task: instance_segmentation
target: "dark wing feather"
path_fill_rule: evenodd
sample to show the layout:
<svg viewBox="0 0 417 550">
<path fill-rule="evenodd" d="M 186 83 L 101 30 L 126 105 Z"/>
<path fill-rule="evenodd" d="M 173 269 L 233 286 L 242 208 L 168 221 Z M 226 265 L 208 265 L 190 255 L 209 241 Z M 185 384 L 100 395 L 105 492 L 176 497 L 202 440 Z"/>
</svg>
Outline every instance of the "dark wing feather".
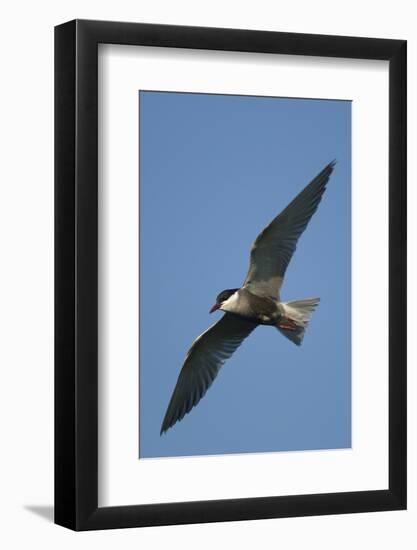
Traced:
<svg viewBox="0 0 417 550">
<path fill-rule="evenodd" d="M 235 351 L 249 334 L 256 328 L 257 324 L 232 314 L 226 313 L 221 319 L 202 334 L 195 340 L 187 354 L 164 418 L 161 429 L 161 434 L 166 431 L 178 421 L 196 405 L 208 390 L 223 364 Z"/>
<path fill-rule="evenodd" d="M 298 239 L 305 229 L 318 206 L 335 165 L 335 160 L 325 167 L 261 233 L 254 242 L 251 250 L 249 270 L 244 285 L 254 293 L 273 297 L 277 297 L 287 268 L 296 248 Z"/>
</svg>

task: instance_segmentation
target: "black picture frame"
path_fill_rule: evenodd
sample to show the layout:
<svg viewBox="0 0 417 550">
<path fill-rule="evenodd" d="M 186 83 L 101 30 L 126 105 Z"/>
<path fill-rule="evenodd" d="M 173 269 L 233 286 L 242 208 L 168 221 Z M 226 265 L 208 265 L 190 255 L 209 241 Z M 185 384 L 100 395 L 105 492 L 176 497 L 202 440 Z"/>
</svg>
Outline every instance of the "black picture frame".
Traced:
<svg viewBox="0 0 417 550">
<path fill-rule="evenodd" d="M 55 27 L 55 523 L 76 530 L 86 530 L 330 514 L 406 509 L 406 40 L 396 40 L 241 30 L 79 20 L 74 20 Z M 269 497 L 111 507 L 98 507 L 98 313 L 98 46 L 102 43 L 265 53 L 380 60 L 389 60 L 389 488 L 385 490 Z"/>
</svg>

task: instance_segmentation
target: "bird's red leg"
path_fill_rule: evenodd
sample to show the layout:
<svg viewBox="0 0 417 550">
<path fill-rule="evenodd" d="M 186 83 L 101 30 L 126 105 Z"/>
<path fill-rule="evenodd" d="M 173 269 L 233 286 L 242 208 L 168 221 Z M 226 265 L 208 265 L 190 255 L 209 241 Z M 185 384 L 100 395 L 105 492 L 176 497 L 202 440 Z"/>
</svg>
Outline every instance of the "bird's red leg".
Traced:
<svg viewBox="0 0 417 550">
<path fill-rule="evenodd" d="M 297 326 L 297 324 L 291 319 L 287 317 L 282 317 L 278 324 L 278 327 L 285 330 L 296 330 Z"/>
</svg>

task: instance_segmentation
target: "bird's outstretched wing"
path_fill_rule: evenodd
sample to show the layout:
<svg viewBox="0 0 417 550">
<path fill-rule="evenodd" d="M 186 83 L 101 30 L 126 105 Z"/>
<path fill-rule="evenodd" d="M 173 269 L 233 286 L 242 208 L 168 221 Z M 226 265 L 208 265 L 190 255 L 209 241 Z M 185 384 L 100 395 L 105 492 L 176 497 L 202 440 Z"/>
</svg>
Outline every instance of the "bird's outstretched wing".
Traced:
<svg viewBox="0 0 417 550">
<path fill-rule="evenodd" d="M 287 268 L 296 248 L 298 239 L 305 229 L 318 206 L 335 165 L 335 160 L 324 168 L 295 198 L 259 235 L 253 244 L 251 249 L 249 270 L 243 285 L 256 294 L 277 297 Z"/>
<path fill-rule="evenodd" d="M 178 421 L 196 405 L 205 394 L 207 390 L 211 385 L 225 361 L 231 356 L 249 334 L 256 328 L 257 324 L 232 314 L 226 313 L 222 318 L 203 333 L 195 340 L 187 354 L 164 418 L 161 429 L 161 434 L 166 431 Z"/>
</svg>

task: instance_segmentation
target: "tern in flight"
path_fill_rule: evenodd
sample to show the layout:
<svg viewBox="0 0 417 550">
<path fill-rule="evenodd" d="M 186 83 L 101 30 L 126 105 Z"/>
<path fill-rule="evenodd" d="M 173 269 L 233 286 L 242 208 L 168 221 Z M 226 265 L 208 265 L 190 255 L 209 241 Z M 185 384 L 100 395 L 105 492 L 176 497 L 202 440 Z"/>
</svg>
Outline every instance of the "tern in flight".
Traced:
<svg viewBox="0 0 417 550">
<path fill-rule="evenodd" d="M 199 402 L 213 382 L 225 361 L 230 358 L 243 341 L 259 325 L 275 326 L 282 334 L 298 346 L 302 343 L 305 331 L 320 298 L 315 298 L 286 302 L 280 301 L 280 291 L 287 267 L 296 249 L 298 240 L 317 209 L 335 165 L 334 160 L 324 168 L 266 228 L 261 232 L 252 245 L 248 272 L 242 287 L 224 290 L 218 295 L 210 313 L 219 310 L 226 312 L 219 320 L 196 338 L 187 354 L 161 426 L 161 434 L 167 431 Z"/>
</svg>

